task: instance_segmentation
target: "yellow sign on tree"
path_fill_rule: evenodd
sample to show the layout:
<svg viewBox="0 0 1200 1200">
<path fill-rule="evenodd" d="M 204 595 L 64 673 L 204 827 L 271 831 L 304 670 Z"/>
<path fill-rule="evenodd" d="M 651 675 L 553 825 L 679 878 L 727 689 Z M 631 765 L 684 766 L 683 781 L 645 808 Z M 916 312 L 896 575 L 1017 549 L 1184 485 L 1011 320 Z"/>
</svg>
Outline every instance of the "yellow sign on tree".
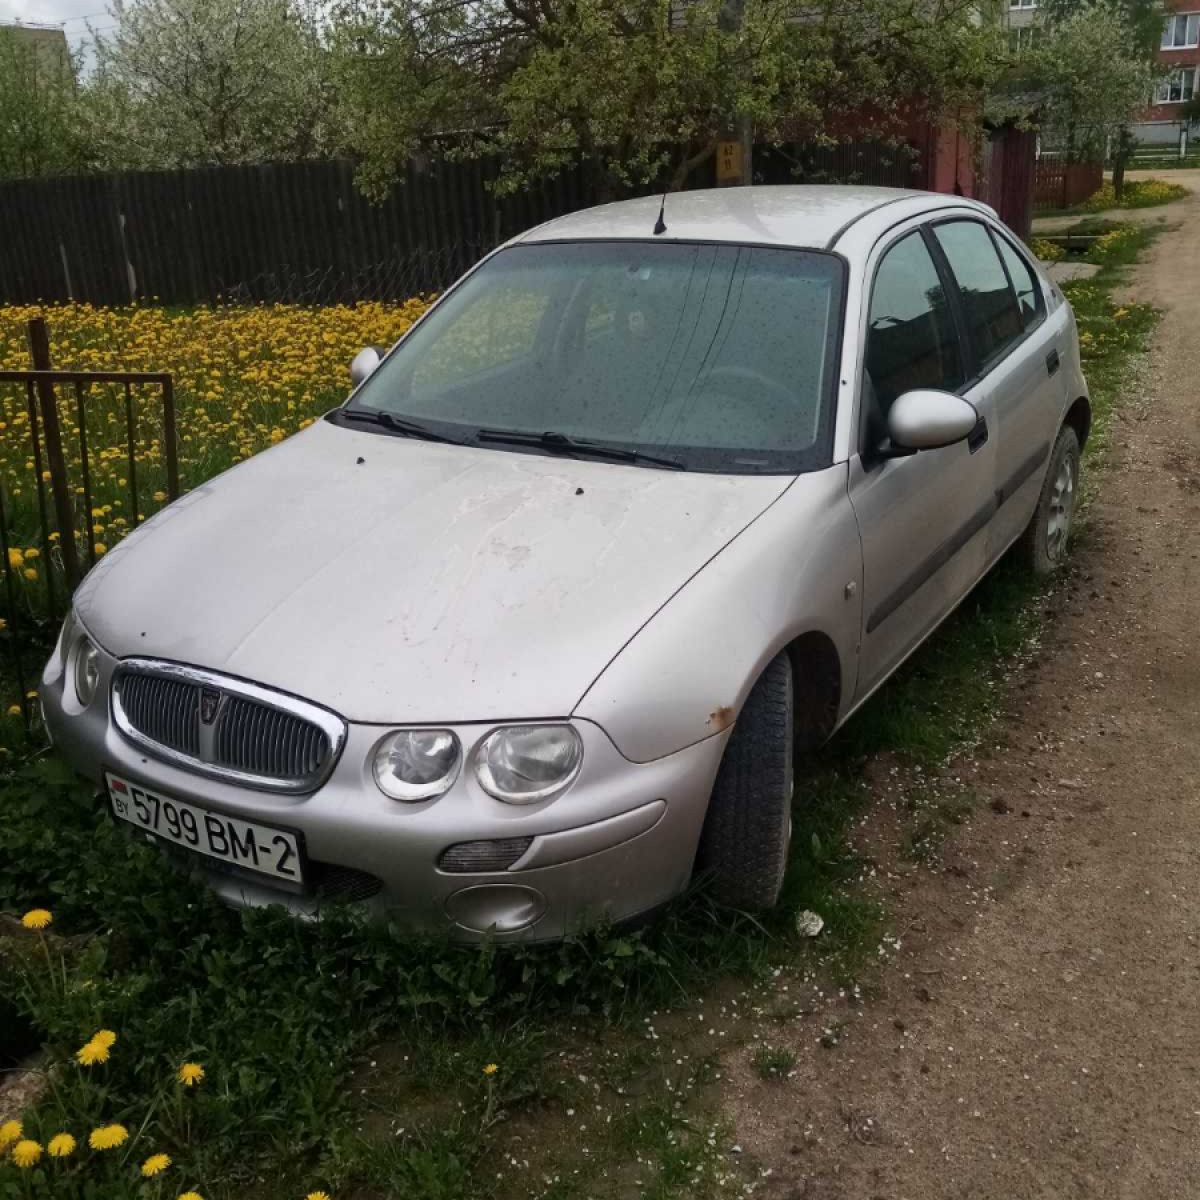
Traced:
<svg viewBox="0 0 1200 1200">
<path fill-rule="evenodd" d="M 717 166 L 717 180 L 718 186 L 738 185 L 742 183 L 742 144 L 738 141 L 722 141 L 717 144 L 716 162 Z"/>
</svg>

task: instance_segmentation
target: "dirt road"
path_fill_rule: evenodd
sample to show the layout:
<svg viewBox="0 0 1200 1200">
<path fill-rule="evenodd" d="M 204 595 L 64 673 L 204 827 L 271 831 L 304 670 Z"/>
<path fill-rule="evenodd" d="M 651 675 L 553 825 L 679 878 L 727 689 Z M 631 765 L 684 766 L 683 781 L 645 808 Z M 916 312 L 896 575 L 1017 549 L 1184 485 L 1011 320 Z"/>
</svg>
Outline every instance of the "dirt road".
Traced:
<svg viewBox="0 0 1200 1200">
<path fill-rule="evenodd" d="M 801 1054 L 792 1080 L 764 1084 L 746 1068 L 733 1079 L 731 1107 L 741 1145 L 770 1173 L 760 1193 L 781 1200 L 929 1200 L 940 1198 L 1200 1198 L 1200 193 L 1163 211 L 1183 227 L 1162 237 L 1137 272 L 1133 293 L 1165 310 L 1153 353 L 1114 428 L 1113 460 L 1037 662 L 1019 674 L 1011 716 L 999 724 L 976 760 L 956 769 L 983 797 L 982 811 L 948 845 L 945 871 L 886 879 L 903 930 L 898 961 L 883 972 L 884 994 L 845 1014 L 846 1027 L 833 1048 L 815 1046 L 812 1029 L 790 1035 Z"/>
</svg>

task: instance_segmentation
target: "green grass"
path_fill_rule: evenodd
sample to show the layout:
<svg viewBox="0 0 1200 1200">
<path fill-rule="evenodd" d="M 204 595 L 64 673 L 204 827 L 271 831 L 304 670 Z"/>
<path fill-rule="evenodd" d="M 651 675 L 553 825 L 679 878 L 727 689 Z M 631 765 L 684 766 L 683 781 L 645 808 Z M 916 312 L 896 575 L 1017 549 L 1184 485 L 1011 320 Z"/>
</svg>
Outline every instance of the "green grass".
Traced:
<svg viewBox="0 0 1200 1200">
<path fill-rule="evenodd" d="M 763 1045 L 757 1048 L 752 1055 L 751 1064 L 756 1073 L 765 1080 L 777 1080 L 785 1078 L 797 1062 L 797 1055 L 790 1049 Z"/>
<path fill-rule="evenodd" d="M 1044 211 L 1040 215 L 1066 215 L 1074 213 L 1094 213 L 1114 209 L 1140 209 L 1161 206 L 1184 198 L 1190 194 L 1190 190 L 1182 185 L 1163 180 L 1152 179 L 1148 180 L 1126 180 L 1121 200 L 1117 201 L 1111 180 L 1106 180 L 1096 192 L 1082 203 L 1066 209 Z"/>
<path fill-rule="evenodd" d="M 408 938 L 342 909 L 318 924 L 299 924 L 277 911 L 232 912 L 170 870 L 155 851 L 121 837 L 63 765 L 45 756 L 4 767 L 0 852 L 0 907 L 12 913 L 43 904 L 56 916 L 50 939 L 20 930 L 0 937 L 0 1018 L 31 1023 L 55 1067 L 53 1090 L 26 1116 L 27 1133 L 41 1141 L 65 1128 L 82 1141 L 95 1124 L 120 1120 L 132 1136 L 119 1152 L 86 1152 L 24 1172 L 0 1162 L 0 1197 L 114 1200 L 157 1193 L 139 1181 L 137 1166 L 151 1152 L 164 1151 L 175 1161 L 159 1194 L 171 1197 L 192 1186 L 208 1200 L 286 1200 L 320 1187 L 343 1199 L 494 1200 L 733 1196 L 752 1180 L 752 1169 L 732 1153 L 720 1106 L 722 1066 L 736 1050 L 767 1080 L 787 1076 L 793 1050 L 752 1042 L 738 998 L 783 971 L 790 977 L 868 984 L 888 913 L 860 881 L 865 865 L 854 848 L 854 824 L 874 799 L 868 776 L 882 754 L 906 779 L 900 811 L 908 853 L 922 862 L 973 808 L 973 796 L 938 784 L 940 767 L 978 739 L 1005 702 L 1004 670 L 1039 629 L 1038 589 L 1007 561 L 981 584 L 924 650 L 824 749 L 801 764 L 792 852 L 781 908 L 760 920 L 719 911 L 698 888 L 652 926 L 635 932 L 598 930 L 554 947 L 497 950 Z M 1155 321 L 1148 308 L 1114 306 L 1109 289 L 1153 234 L 1117 239 L 1097 280 L 1067 285 L 1083 334 L 1096 418 L 1088 463 L 1102 459 L 1131 355 L 1143 347 Z M 119 1034 L 108 1063 L 84 1069 L 71 1056 L 100 1027 Z M 185 1059 L 203 1062 L 207 1078 L 194 1092 L 181 1089 L 173 1074 Z M 827 925 L 817 940 L 797 935 L 794 916 L 805 908 L 821 913 Z M 805 1017 L 776 999 L 767 1018 L 791 1025 Z M 839 1043 L 836 1017 L 822 1036 L 832 1051 Z"/>
</svg>

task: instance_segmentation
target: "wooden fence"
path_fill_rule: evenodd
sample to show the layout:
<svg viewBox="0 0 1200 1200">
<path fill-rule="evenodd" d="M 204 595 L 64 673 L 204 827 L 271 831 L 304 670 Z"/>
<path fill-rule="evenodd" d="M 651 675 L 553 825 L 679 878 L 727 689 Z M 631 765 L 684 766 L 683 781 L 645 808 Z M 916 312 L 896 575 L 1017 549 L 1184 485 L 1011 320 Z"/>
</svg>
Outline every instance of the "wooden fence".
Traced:
<svg viewBox="0 0 1200 1200">
<path fill-rule="evenodd" d="M 399 298 L 444 287 L 495 245 L 538 223 L 598 202 L 599 190 L 586 164 L 567 171 L 554 180 L 509 197 L 497 197 L 490 186 L 500 171 L 496 161 L 436 161 L 409 167 L 400 183 L 378 206 L 366 201 L 354 187 L 352 163 L 341 161 L 228 167 L 0 182 L 0 303 L 78 301 L 124 305 L 134 300 L 178 304 L 224 300 L 322 303 Z M 763 158 L 778 183 L 788 178 L 918 186 L 922 177 L 910 154 L 867 143 L 797 153 L 789 160 Z M 697 177 L 692 186 L 707 186 L 711 180 Z"/>
<path fill-rule="evenodd" d="M 1085 200 L 1103 184 L 1103 166 L 1102 162 L 1068 163 L 1062 156 L 1043 154 L 1036 164 L 1034 180 L 1034 208 L 1039 211 L 1071 208 Z"/>
</svg>

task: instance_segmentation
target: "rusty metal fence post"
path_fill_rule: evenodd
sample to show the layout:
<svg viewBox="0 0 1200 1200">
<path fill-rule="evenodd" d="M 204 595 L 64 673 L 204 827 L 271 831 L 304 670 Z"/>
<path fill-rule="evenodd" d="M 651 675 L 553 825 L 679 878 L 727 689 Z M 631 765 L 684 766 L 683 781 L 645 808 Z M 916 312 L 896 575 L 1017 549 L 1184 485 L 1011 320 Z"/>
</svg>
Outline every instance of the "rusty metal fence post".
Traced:
<svg viewBox="0 0 1200 1200">
<path fill-rule="evenodd" d="M 40 403 L 43 437 L 60 539 L 59 546 L 69 593 L 80 583 L 81 575 L 76 543 L 73 506 L 63 451 L 54 383 L 49 378 L 38 379 L 36 386 Z M 42 317 L 30 319 L 28 337 L 34 371 L 52 371 L 47 327 Z"/>
</svg>

